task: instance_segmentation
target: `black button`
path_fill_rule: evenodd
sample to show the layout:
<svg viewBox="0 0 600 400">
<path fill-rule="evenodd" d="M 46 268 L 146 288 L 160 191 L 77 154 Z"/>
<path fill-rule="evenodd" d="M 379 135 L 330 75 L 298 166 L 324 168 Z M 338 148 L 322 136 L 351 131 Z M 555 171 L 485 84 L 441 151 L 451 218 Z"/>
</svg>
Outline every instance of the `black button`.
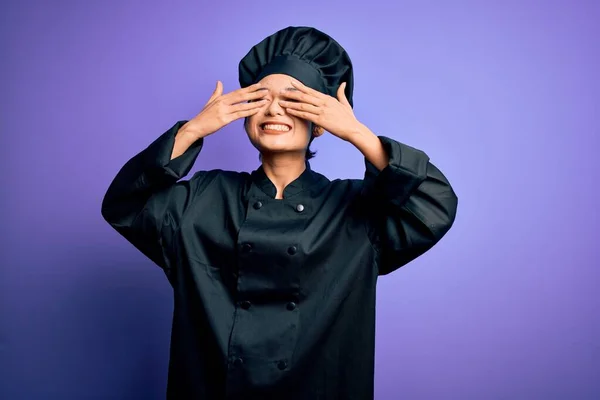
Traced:
<svg viewBox="0 0 600 400">
<path fill-rule="evenodd" d="M 296 246 L 293 246 L 289 247 L 287 251 L 288 251 L 288 254 L 292 255 L 296 254 L 297 250 L 297 247 Z"/>
<path fill-rule="evenodd" d="M 298 212 L 302 212 L 304 210 L 304 206 L 302 204 L 298 204 L 296 207 L 296 209 Z"/>
<path fill-rule="evenodd" d="M 242 308 L 247 310 L 248 309 L 252 306 L 251 305 L 250 301 L 245 300 L 247 301 L 242 301 L 240 304 L 240 305 Z"/>
<path fill-rule="evenodd" d="M 278 367 L 281 371 L 282 370 L 286 369 L 288 364 L 287 365 L 287 361 L 283 360 L 282 360 L 278 362 Z"/>
<path fill-rule="evenodd" d="M 242 245 L 242 251 L 245 253 L 247 253 L 251 251 L 252 249 L 252 245 L 248 243 L 246 243 Z"/>
<path fill-rule="evenodd" d="M 258 202 L 254 203 L 254 208 L 257 209 L 257 210 L 261 208 L 263 204 L 261 203 L 263 202 L 257 201 Z"/>
<path fill-rule="evenodd" d="M 289 302 L 287 305 L 287 309 L 291 311 L 295 309 L 297 305 L 296 304 L 295 302 Z"/>
<path fill-rule="evenodd" d="M 235 358 L 233 362 L 234 366 L 238 367 L 242 365 L 243 363 L 243 359 L 241 358 Z"/>
</svg>

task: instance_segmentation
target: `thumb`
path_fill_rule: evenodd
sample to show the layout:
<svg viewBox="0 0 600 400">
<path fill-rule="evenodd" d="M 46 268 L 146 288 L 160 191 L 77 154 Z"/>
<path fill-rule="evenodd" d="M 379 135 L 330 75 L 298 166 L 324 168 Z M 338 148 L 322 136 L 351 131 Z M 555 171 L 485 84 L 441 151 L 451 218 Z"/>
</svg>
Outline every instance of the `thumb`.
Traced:
<svg viewBox="0 0 600 400">
<path fill-rule="evenodd" d="M 350 105 L 345 95 L 346 82 L 343 82 L 338 89 L 337 94 L 338 99 L 342 104 L 350 106 L 348 105 Z"/>
<path fill-rule="evenodd" d="M 223 86 L 220 80 L 218 80 L 217 83 L 216 87 L 212 94 L 207 103 L 211 103 L 213 101 L 222 94 L 223 90 Z"/>
</svg>

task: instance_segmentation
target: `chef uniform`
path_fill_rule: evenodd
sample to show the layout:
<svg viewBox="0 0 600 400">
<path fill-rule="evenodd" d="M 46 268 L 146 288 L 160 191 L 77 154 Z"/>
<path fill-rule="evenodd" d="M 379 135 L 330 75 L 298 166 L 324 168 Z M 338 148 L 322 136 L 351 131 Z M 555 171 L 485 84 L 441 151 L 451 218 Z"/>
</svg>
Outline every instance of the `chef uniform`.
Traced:
<svg viewBox="0 0 600 400">
<path fill-rule="evenodd" d="M 379 276 L 389 274 L 429 250 L 448 232 L 456 216 L 457 198 L 446 177 L 429 160 L 427 154 L 387 136 L 378 136 L 389 157 L 389 165 L 379 172 L 366 158 L 364 179 L 330 179 L 308 168 L 284 189 L 283 199 L 275 199 L 276 189 L 261 167 L 250 173 L 215 170 L 200 171 L 184 181 L 204 146 L 204 139 L 197 140 L 183 155 L 171 160 L 176 132 L 187 121 L 179 121 L 123 166 L 110 185 L 102 203 L 102 215 L 113 228 L 164 271 L 174 291 L 174 306 L 167 397 L 171 399 L 206 399 L 364 400 L 373 398 L 376 282 Z M 346 97 L 352 102 L 353 79 L 351 62 L 345 50 L 329 36 L 311 27 L 290 27 L 280 30 L 254 46 L 239 64 L 240 85 L 246 87 L 273 73 L 289 74 L 312 88 L 334 96 L 341 82 L 347 82 Z"/>
</svg>

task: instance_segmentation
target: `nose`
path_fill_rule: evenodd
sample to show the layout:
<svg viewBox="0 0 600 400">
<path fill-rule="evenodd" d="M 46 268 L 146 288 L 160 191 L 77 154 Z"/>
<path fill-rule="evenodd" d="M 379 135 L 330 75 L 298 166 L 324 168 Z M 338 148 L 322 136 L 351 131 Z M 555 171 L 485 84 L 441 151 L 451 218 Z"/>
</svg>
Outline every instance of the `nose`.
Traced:
<svg viewBox="0 0 600 400">
<path fill-rule="evenodd" d="M 265 115 L 268 116 L 282 115 L 286 112 L 285 111 L 279 104 L 279 103 L 276 99 L 272 99 L 268 104 L 265 111 Z"/>
</svg>

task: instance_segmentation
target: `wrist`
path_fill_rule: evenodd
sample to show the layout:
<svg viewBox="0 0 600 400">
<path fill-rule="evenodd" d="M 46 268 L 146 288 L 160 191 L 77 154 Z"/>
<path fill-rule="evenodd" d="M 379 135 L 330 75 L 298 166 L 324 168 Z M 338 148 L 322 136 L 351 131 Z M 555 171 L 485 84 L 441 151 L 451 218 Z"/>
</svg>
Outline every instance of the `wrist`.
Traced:
<svg viewBox="0 0 600 400">
<path fill-rule="evenodd" d="M 374 143 L 378 143 L 379 139 L 370 129 L 361 123 L 359 123 L 353 131 L 347 138 L 346 140 L 352 144 L 363 153 L 365 149 L 372 147 Z"/>
<path fill-rule="evenodd" d="M 186 142 L 192 143 L 206 136 L 203 132 L 189 122 L 185 123 L 179 130 L 176 135 L 176 139 Z"/>
<path fill-rule="evenodd" d="M 380 171 L 384 169 L 389 163 L 389 157 L 383 146 L 381 139 L 367 127 L 361 124 L 357 131 L 349 141 L 363 154 L 363 156 Z"/>
</svg>

